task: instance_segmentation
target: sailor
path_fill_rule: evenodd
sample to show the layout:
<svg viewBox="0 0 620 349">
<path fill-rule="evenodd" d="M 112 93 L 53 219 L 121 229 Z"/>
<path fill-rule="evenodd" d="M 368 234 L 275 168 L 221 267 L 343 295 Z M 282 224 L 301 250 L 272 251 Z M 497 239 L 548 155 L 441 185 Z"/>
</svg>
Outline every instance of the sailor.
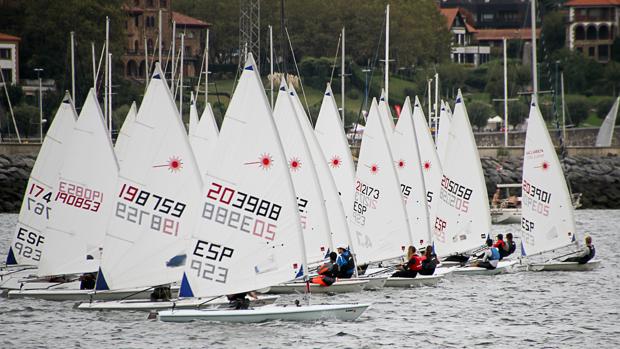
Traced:
<svg viewBox="0 0 620 349">
<path fill-rule="evenodd" d="M 511 233 L 507 233 L 506 236 L 506 248 L 508 248 L 504 251 L 503 252 L 500 248 L 500 260 L 510 255 L 515 252 L 516 248 L 516 244 L 513 239 L 513 234 Z"/>
<path fill-rule="evenodd" d="M 229 302 L 229 306 L 231 309 L 240 310 L 248 309 L 250 302 L 250 301 L 246 296 L 248 295 L 254 299 L 258 299 L 258 298 L 254 292 L 245 292 L 241 293 L 229 295 L 226 296 Z"/>
<path fill-rule="evenodd" d="M 497 187 L 496 191 L 493 196 L 492 200 L 492 204 L 494 208 L 498 208 L 500 206 L 501 202 L 501 195 L 499 187 L 498 189 Z"/>
<path fill-rule="evenodd" d="M 398 267 L 399 270 L 391 275 L 393 277 L 416 278 L 417 274 L 422 268 L 422 257 L 418 255 L 415 246 L 409 246 L 407 253 L 407 262 L 403 264 Z"/>
<path fill-rule="evenodd" d="M 79 278 L 80 284 L 80 290 L 91 290 L 95 288 L 96 280 L 96 278 L 95 273 L 84 273 L 86 274 L 82 274 Z"/>
<path fill-rule="evenodd" d="M 338 278 L 350 278 L 354 275 L 355 265 L 354 258 L 349 250 L 343 247 L 337 247 L 338 255 L 337 262 L 339 269 Z"/>
<path fill-rule="evenodd" d="M 592 238 L 589 236 L 585 236 L 585 246 L 581 249 L 578 252 L 575 256 L 565 259 L 564 262 L 577 262 L 580 264 L 585 264 L 595 256 L 595 248 L 592 242 Z"/>
<path fill-rule="evenodd" d="M 165 301 L 169 301 L 171 298 L 171 292 L 170 285 L 161 285 L 163 286 L 158 286 L 154 288 L 152 293 L 150 294 L 150 298 L 152 302 Z"/>
<path fill-rule="evenodd" d="M 500 254 L 500 260 L 503 259 L 503 255 L 508 252 L 508 247 L 506 243 L 504 242 L 503 238 L 503 234 L 498 234 L 497 236 L 497 240 L 493 245 L 493 247 L 497 248 Z"/>
<path fill-rule="evenodd" d="M 317 284 L 321 286 L 328 286 L 332 285 L 335 281 L 339 271 L 339 267 L 337 263 L 336 264 L 337 255 L 335 252 L 331 252 L 329 256 L 330 260 L 327 262 L 319 266 L 317 271 L 319 275 L 311 279 L 311 283 Z"/>
<path fill-rule="evenodd" d="M 493 246 L 493 242 L 490 238 L 486 240 L 486 244 L 488 248 L 482 256 L 482 260 L 477 262 L 472 263 L 472 266 L 480 267 L 492 270 L 496 268 L 498 264 L 500 257 L 499 250 Z"/>
<path fill-rule="evenodd" d="M 418 273 L 421 275 L 433 275 L 435 271 L 436 267 L 439 263 L 436 255 L 433 251 L 432 245 L 428 245 L 422 257 L 421 268 Z"/>
</svg>

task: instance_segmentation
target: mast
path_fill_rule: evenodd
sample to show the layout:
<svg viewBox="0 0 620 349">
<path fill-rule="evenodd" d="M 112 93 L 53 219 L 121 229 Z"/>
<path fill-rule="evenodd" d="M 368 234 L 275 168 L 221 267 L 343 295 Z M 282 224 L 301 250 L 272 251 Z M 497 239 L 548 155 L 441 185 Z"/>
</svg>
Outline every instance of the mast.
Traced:
<svg viewBox="0 0 620 349">
<path fill-rule="evenodd" d="M 565 116 L 565 112 L 564 83 L 563 72 L 560 73 L 560 78 L 562 103 L 561 108 L 562 106 L 562 129 L 564 144 L 568 144 L 567 136 L 566 131 Z"/>
<path fill-rule="evenodd" d="M 172 62 L 171 77 L 170 82 L 171 80 L 171 85 L 170 89 L 172 93 L 174 97 L 176 91 L 174 87 L 174 81 L 176 68 L 176 64 L 175 60 L 176 56 L 175 52 L 176 34 L 176 23 L 173 19 L 172 24 L 172 33 L 171 52 Z"/>
<path fill-rule="evenodd" d="M 284 0 L 281 0 L 281 6 L 280 21 L 281 27 L 280 40 L 280 44 L 281 50 L 283 57 L 283 75 L 284 81 L 287 81 L 287 49 L 285 48 L 284 41 L 285 22 L 284 15 Z"/>
<path fill-rule="evenodd" d="M 431 93 L 432 79 L 429 79 L 427 89 L 428 87 L 428 120 L 429 128 L 432 130 L 433 128 L 431 116 L 432 109 L 431 108 Z M 432 136 L 432 131 L 431 133 Z"/>
<path fill-rule="evenodd" d="M 183 32 L 181 35 L 180 60 L 180 64 L 179 81 L 179 113 L 182 120 L 183 100 L 183 75 L 184 53 L 184 38 L 185 34 Z"/>
<path fill-rule="evenodd" d="M 74 36 L 74 31 L 71 31 L 70 34 L 71 55 L 71 72 L 72 92 L 72 98 L 75 104 L 75 64 L 74 43 L 75 45 Z"/>
<path fill-rule="evenodd" d="M 109 83 L 108 79 L 109 75 L 108 73 L 109 67 L 108 69 L 109 63 L 109 26 L 110 22 L 109 17 L 106 16 L 106 23 L 105 46 L 105 53 L 104 76 L 104 120 L 107 122 L 109 116 L 108 113 L 108 87 Z"/>
<path fill-rule="evenodd" d="M 145 63 L 145 91 L 148 86 L 149 80 L 149 65 L 150 67 L 148 56 L 148 52 L 147 39 L 145 34 L 144 36 L 144 43 Z"/>
<path fill-rule="evenodd" d="M 439 115 L 439 106 L 438 102 L 439 88 L 439 75 L 437 72 L 435 75 L 435 96 L 434 111 L 435 129 L 435 133 L 437 136 L 437 133 L 439 125 L 439 119 L 438 121 Z"/>
<path fill-rule="evenodd" d="M 532 73 L 533 81 L 532 79 L 533 89 L 533 100 L 538 101 L 537 96 L 538 98 L 538 84 L 537 67 L 536 30 L 536 0 L 531 0 L 531 25 L 532 31 L 531 29 L 532 49 Z"/>
<path fill-rule="evenodd" d="M 504 84 L 504 141 L 504 146 L 508 148 L 508 98 L 507 75 L 507 41 L 505 37 L 503 39 L 503 62 Z"/>
<path fill-rule="evenodd" d="M 208 100 L 208 84 L 209 64 L 209 30 L 207 27 L 206 36 L 206 45 L 205 47 L 206 51 L 205 58 L 205 108 L 207 108 Z M 196 98 L 198 97 L 197 95 Z"/>
<path fill-rule="evenodd" d="M 345 28 L 343 25 L 342 32 L 342 47 L 341 70 L 341 102 L 342 110 L 341 114 L 342 120 L 342 125 L 346 124 L 345 123 Z"/>
<path fill-rule="evenodd" d="M 386 7 L 386 22 L 385 53 L 385 70 L 384 83 L 385 97 L 386 103 L 390 104 L 389 103 L 389 86 L 388 88 L 389 82 L 389 35 L 390 37 L 389 30 L 389 10 L 390 6 L 389 3 Z M 344 36 L 343 39 L 344 41 Z"/>
<path fill-rule="evenodd" d="M 163 39 L 162 30 L 162 11 L 160 8 L 159 12 L 158 23 L 158 59 L 161 65 L 162 61 L 162 37 Z"/>
<path fill-rule="evenodd" d="M 270 93 L 271 107 L 273 110 L 274 104 L 274 90 L 273 81 L 274 75 L 273 77 L 274 72 L 273 55 L 273 28 L 270 24 L 269 27 L 269 31 L 270 53 L 270 73 L 269 77 L 270 83 Z"/>
<path fill-rule="evenodd" d="M 108 64 L 108 107 L 107 105 L 108 111 L 108 128 L 110 139 L 112 139 L 112 63 L 111 65 L 112 59 L 112 53 L 109 53 Z"/>
<path fill-rule="evenodd" d="M 95 91 L 96 92 L 97 71 L 96 62 L 95 43 L 93 42 L 91 42 L 92 59 L 93 77 L 93 88 Z"/>
</svg>

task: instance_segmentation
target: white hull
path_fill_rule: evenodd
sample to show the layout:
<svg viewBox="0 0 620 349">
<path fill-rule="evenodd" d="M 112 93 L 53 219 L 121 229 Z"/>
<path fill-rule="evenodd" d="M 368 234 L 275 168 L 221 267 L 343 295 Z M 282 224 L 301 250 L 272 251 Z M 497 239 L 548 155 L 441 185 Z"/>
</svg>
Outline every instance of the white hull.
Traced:
<svg viewBox="0 0 620 349">
<path fill-rule="evenodd" d="M 67 285 L 62 285 L 66 287 L 60 288 L 60 287 L 48 289 L 18 290 L 9 291 L 8 298 L 32 298 L 55 301 L 81 301 L 100 300 L 105 301 L 127 299 L 149 299 L 153 289 L 151 288 L 147 289 L 141 288 L 122 290 L 109 290 L 103 291 L 83 290 L 79 290 L 79 282 L 69 284 L 72 288 Z M 172 287 L 172 296 L 176 297 L 178 293 L 178 288 Z"/>
<path fill-rule="evenodd" d="M 601 260 L 594 259 L 584 264 L 580 264 L 576 262 L 559 262 L 537 263 L 533 263 L 528 266 L 528 270 L 535 271 L 590 271 L 595 269 L 600 266 Z"/>
<path fill-rule="evenodd" d="M 443 279 L 444 275 L 418 275 L 414 278 L 392 277 L 388 278 L 385 284 L 385 287 L 401 287 L 408 288 L 426 286 L 435 286 Z"/>
<path fill-rule="evenodd" d="M 229 305 L 229 300 L 223 296 L 208 302 L 209 298 L 195 298 L 179 299 L 172 301 L 153 302 L 144 300 L 132 300 L 110 301 L 95 302 L 81 303 L 77 308 L 81 310 L 116 310 L 139 311 L 146 311 L 170 309 L 174 307 L 176 309 L 184 309 L 215 308 Z M 260 296 L 259 299 L 250 298 L 250 305 L 255 307 L 273 304 L 280 296 Z"/>
<path fill-rule="evenodd" d="M 339 304 L 337 305 L 326 305 L 294 306 L 267 306 L 254 309 L 242 310 L 171 310 L 161 311 L 158 313 L 160 321 L 171 322 L 186 322 L 196 320 L 227 322 L 261 322 L 274 320 L 291 321 L 315 321 L 321 319 L 335 319 L 349 321 L 356 320 L 371 304 Z"/>
<path fill-rule="evenodd" d="M 354 278 L 349 280 L 358 280 L 367 281 L 369 282 L 365 285 L 364 290 L 379 290 L 383 288 L 384 287 L 388 277 L 386 276 L 381 276 L 365 277 L 361 277 L 356 279 Z"/>
<path fill-rule="evenodd" d="M 514 260 L 509 260 L 507 261 L 500 261 L 495 269 L 488 269 L 480 267 L 475 267 L 469 266 L 461 267 L 454 269 L 454 274 L 465 275 L 496 275 L 508 272 L 513 265 L 518 262 Z"/>
<path fill-rule="evenodd" d="M 352 280 L 348 279 L 340 279 L 330 286 L 322 286 L 310 283 L 310 293 L 344 293 L 359 292 L 363 290 L 369 281 L 357 279 Z M 303 282 L 292 282 L 271 286 L 268 293 L 279 294 L 300 293 L 304 293 L 307 285 Z"/>
<path fill-rule="evenodd" d="M 491 220 L 493 224 L 515 224 L 521 222 L 521 208 L 498 208 L 496 209 L 491 209 Z"/>
</svg>

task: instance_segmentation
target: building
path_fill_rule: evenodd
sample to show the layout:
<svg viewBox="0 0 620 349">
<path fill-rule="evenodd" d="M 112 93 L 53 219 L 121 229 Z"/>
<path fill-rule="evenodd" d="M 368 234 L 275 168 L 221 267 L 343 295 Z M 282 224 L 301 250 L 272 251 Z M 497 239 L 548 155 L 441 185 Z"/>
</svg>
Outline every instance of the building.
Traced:
<svg viewBox="0 0 620 349">
<path fill-rule="evenodd" d="M 588 56 L 602 63 L 609 62 L 611 58 L 611 48 L 613 41 L 619 36 L 620 20 L 620 0 L 570 0 L 563 5 L 569 9 L 569 23 L 567 31 L 567 43 L 569 48 L 583 53 Z"/>
<path fill-rule="evenodd" d="M 125 52 L 122 58 L 125 69 L 124 74 L 126 78 L 143 80 L 147 71 L 147 61 L 144 55 L 148 55 L 149 66 L 152 66 L 152 62 L 158 59 L 158 47 L 159 15 L 160 9 L 162 16 L 162 59 L 164 63 L 170 61 L 171 46 L 173 27 L 173 23 L 176 23 L 175 53 L 179 53 L 181 42 L 181 34 L 185 33 L 184 46 L 184 76 L 190 78 L 198 75 L 203 54 L 206 37 L 206 30 L 210 24 L 188 16 L 172 11 L 172 0 L 129 0 L 123 8 L 128 16 L 125 24 L 126 34 L 126 40 Z M 169 67 L 168 72 L 172 71 Z"/>
<path fill-rule="evenodd" d="M 526 42 L 531 42 L 531 28 L 525 28 L 521 29 L 478 29 L 475 35 L 476 39 L 480 45 L 486 45 L 492 47 L 502 47 L 504 37 L 508 40 L 518 40 Z M 537 28 L 536 33 L 537 40 L 539 39 L 541 30 Z"/>
<path fill-rule="evenodd" d="M 452 34 L 451 51 L 451 60 L 456 63 L 478 65 L 489 61 L 490 49 L 488 46 L 483 46 L 478 43 L 475 38 L 476 28 L 472 25 L 473 19 L 470 13 L 460 8 L 442 8 L 440 11 L 446 19 L 448 28 Z"/>
<path fill-rule="evenodd" d="M 5 82 L 9 84 L 19 84 L 19 42 L 22 40 L 18 37 L 2 33 L 0 33 L 0 68 Z M 0 84 L 3 84 L 2 80 L 0 80 Z"/>
<path fill-rule="evenodd" d="M 529 27 L 531 22 L 529 12 L 529 6 L 530 0 L 439 0 L 439 6 L 442 8 L 461 8 L 471 13 L 473 21 L 470 23 L 478 29 L 492 28 L 499 29 Z"/>
</svg>

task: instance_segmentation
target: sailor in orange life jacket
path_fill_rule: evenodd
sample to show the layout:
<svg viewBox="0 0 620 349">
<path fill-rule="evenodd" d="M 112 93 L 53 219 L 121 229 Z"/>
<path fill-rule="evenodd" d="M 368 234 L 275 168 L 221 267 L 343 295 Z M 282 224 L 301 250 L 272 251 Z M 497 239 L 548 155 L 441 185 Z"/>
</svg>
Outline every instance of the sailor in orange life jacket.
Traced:
<svg viewBox="0 0 620 349">
<path fill-rule="evenodd" d="M 399 267 L 400 270 L 391 275 L 395 277 L 416 278 L 417 274 L 422 268 L 422 258 L 418 255 L 414 246 L 409 246 L 407 253 L 407 262 Z"/>
<path fill-rule="evenodd" d="M 337 256 L 338 256 L 336 252 L 331 252 L 329 256 L 330 261 L 320 265 L 317 271 L 319 275 L 311 279 L 311 283 L 317 284 L 321 286 L 329 286 L 333 284 L 336 280 L 336 276 L 338 275 L 339 268 L 336 262 Z"/>
</svg>

